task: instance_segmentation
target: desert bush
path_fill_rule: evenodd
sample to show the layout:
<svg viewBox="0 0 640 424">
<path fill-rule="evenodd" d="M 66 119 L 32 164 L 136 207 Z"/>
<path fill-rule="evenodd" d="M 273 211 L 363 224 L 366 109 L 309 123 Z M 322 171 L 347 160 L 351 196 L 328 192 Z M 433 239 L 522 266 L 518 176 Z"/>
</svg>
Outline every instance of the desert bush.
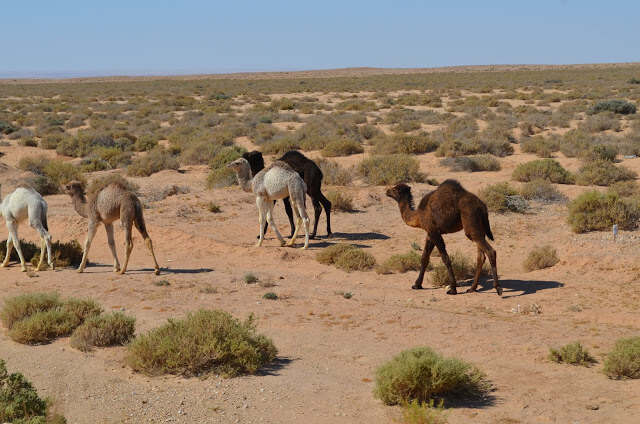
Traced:
<svg viewBox="0 0 640 424">
<path fill-rule="evenodd" d="M 236 375 L 256 373 L 262 366 L 274 360 L 278 352 L 272 341 L 265 336 L 257 334 L 255 320 L 252 314 L 243 322 L 232 317 L 229 313 L 219 310 L 209 310 L 201 309 L 180 320 L 169 319 L 166 324 L 134 339 L 127 347 L 126 361 L 134 370 L 148 375 L 173 374 L 198 375 L 202 373 L 218 373 L 231 377 Z"/>
<path fill-rule="evenodd" d="M 498 171 L 501 169 L 500 162 L 495 157 L 488 155 L 476 155 L 478 156 L 473 156 L 451 157 L 440 160 L 440 165 L 443 166 L 448 167 L 450 171 L 458 172 L 463 171 L 471 172 L 490 171 Z"/>
<path fill-rule="evenodd" d="M 264 299 L 271 300 L 277 300 L 278 298 L 277 294 L 273 292 L 267 292 L 262 296 Z"/>
<path fill-rule="evenodd" d="M 565 169 L 555 159 L 540 159 L 518 165 L 513 172 L 512 177 L 515 181 L 526 182 L 538 179 L 544 179 L 554 183 L 567 184 L 571 184 L 573 181 L 573 177 L 570 172 Z"/>
<path fill-rule="evenodd" d="M 387 405 L 401 404 L 415 400 L 419 402 L 426 402 L 435 398 L 446 398 L 450 396 L 473 395 L 478 395 L 486 391 L 485 374 L 475 366 L 455 358 L 447 358 L 437 353 L 429 347 L 419 347 L 403 351 L 388 362 L 379 367 L 376 372 L 374 395 Z"/>
<path fill-rule="evenodd" d="M 635 337 L 617 340 L 612 350 L 605 356 L 603 372 L 610 378 L 619 379 L 636 379 L 640 378 L 640 337 Z"/>
<path fill-rule="evenodd" d="M 448 412 L 444 406 L 443 399 L 437 405 L 432 398 L 429 402 L 419 402 L 414 399 L 414 400 L 404 403 L 398 417 L 394 419 L 394 423 L 401 424 L 446 424 L 448 421 Z"/>
<path fill-rule="evenodd" d="M 28 137 L 26 138 L 22 138 L 19 142 L 18 144 L 21 146 L 26 147 L 36 147 L 38 146 L 38 142 L 32 137 Z"/>
<path fill-rule="evenodd" d="M 323 175 L 323 184 L 345 186 L 351 184 L 353 177 L 353 172 L 346 170 L 337 163 L 324 158 L 320 158 L 315 161 Z"/>
<path fill-rule="evenodd" d="M 355 140 L 343 138 L 330 141 L 323 147 L 321 152 L 324 157 L 328 157 L 347 156 L 354 154 L 362 153 L 364 150 L 361 144 Z"/>
<path fill-rule="evenodd" d="M 34 189 L 43 195 L 56 194 L 60 191 L 60 186 L 72 180 L 84 181 L 84 177 L 78 167 L 71 163 L 56 159 L 50 159 L 43 155 L 38 156 L 24 157 L 19 160 L 18 167 L 23 170 L 30 171 L 36 174 L 36 178 L 33 182 Z"/>
<path fill-rule="evenodd" d="M 316 260 L 320 263 L 329 265 L 332 264 L 338 268 L 348 272 L 356 270 L 363 271 L 371 269 L 375 264 L 375 258 L 370 254 L 361 249 L 351 245 L 339 243 L 328 247 L 316 255 Z"/>
<path fill-rule="evenodd" d="M 289 135 L 286 134 L 281 137 L 276 137 L 271 141 L 267 143 L 264 143 L 261 147 L 263 154 L 281 154 L 285 153 L 290 150 L 296 150 L 302 148 L 299 142 L 295 140 Z"/>
<path fill-rule="evenodd" d="M 63 242 L 57 241 L 52 244 L 52 260 L 56 268 L 63 268 L 73 266 L 78 266 L 80 265 L 83 253 L 83 248 L 76 239 L 69 242 Z M 36 250 L 30 261 L 33 266 L 37 266 L 40 258 L 40 250 Z M 46 266 L 46 261 L 42 264 Z"/>
<path fill-rule="evenodd" d="M 559 262 L 556 249 L 555 249 L 548 245 L 537 247 L 530 251 L 523 264 L 524 269 L 527 271 L 532 271 L 551 267 Z"/>
<path fill-rule="evenodd" d="M 621 124 L 619 120 L 615 116 L 613 113 L 609 112 L 610 113 L 600 113 L 593 115 L 587 117 L 584 121 L 580 123 L 579 127 L 584 130 L 593 133 L 605 131 L 610 130 L 617 132 L 621 131 Z"/>
<path fill-rule="evenodd" d="M 350 212 L 354 210 L 353 201 L 353 196 L 347 193 L 341 191 L 335 190 L 331 190 L 326 193 L 326 198 L 331 202 L 332 206 L 332 210 L 342 211 L 346 212 Z"/>
<path fill-rule="evenodd" d="M 535 179 L 524 184 L 521 188 L 520 193 L 524 199 L 552 203 L 558 202 L 559 203 L 563 203 L 567 201 L 567 197 L 563 194 L 548 181 L 544 179 Z"/>
<path fill-rule="evenodd" d="M 9 329 L 7 333 L 10 338 L 18 343 L 29 344 L 48 343 L 58 337 L 69 335 L 77 327 L 87 319 L 102 313 L 102 308 L 94 301 L 90 299 L 81 299 L 69 298 L 61 301 L 56 293 L 35 293 L 12 297 L 6 300 L 2 313 L 3 322 Z"/>
<path fill-rule="evenodd" d="M 637 176 L 636 172 L 624 166 L 617 166 L 607 160 L 597 160 L 593 161 L 590 161 L 581 166 L 576 174 L 575 179 L 576 184 L 581 185 L 589 185 L 608 186 L 616 182 L 634 180 Z"/>
<path fill-rule="evenodd" d="M 149 134 L 145 134 L 137 138 L 134 145 L 134 149 L 139 152 L 152 150 L 154 148 L 158 145 L 158 141 L 157 137 Z"/>
<path fill-rule="evenodd" d="M 559 149 L 559 141 L 557 137 L 552 137 L 546 138 L 540 135 L 532 137 L 526 137 L 521 143 L 522 151 L 526 153 L 533 153 L 542 158 L 550 158 L 555 151 L 556 153 Z"/>
<path fill-rule="evenodd" d="M 568 364 L 577 365 L 588 367 L 597 361 L 589 354 L 587 350 L 583 348 L 580 342 L 576 340 L 576 342 L 568 344 L 557 349 L 553 348 L 549 348 L 549 360 L 558 363 L 564 362 Z"/>
<path fill-rule="evenodd" d="M 36 255 L 39 257 L 40 246 L 37 246 L 33 243 L 24 240 L 20 240 L 20 244 L 21 248 L 25 261 L 30 262 L 32 258 Z M 0 261 L 3 261 L 6 255 L 6 239 L 0 242 Z M 10 261 L 19 261 L 19 257 L 16 250 L 12 249 L 10 256 Z"/>
<path fill-rule="evenodd" d="M 622 100 L 608 100 L 606 101 L 601 101 L 597 103 L 591 108 L 586 112 L 591 115 L 603 112 L 612 112 L 622 114 L 636 114 L 636 106 L 632 103 Z"/>
<path fill-rule="evenodd" d="M 92 317 L 86 320 L 74 330 L 70 342 L 71 346 L 85 352 L 90 351 L 95 347 L 100 347 L 120 345 L 124 345 L 130 341 L 133 337 L 135 329 L 135 318 L 126 315 L 120 312 L 113 312 L 111 313 Z"/>
<path fill-rule="evenodd" d="M 8 373 L 5 360 L 0 359 L 0 421 L 18 424 L 44 424 L 48 423 L 57 424 L 66 424 L 66 419 L 61 415 L 53 415 L 49 409 L 52 402 L 48 399 L 41 399 L 33 385 L 20 373 Z"/>
<path fill-rule="evenodd" d="M 7 135 L 12 133 L 18 131 L 19 128 L 9 122 L 2 120 L 0 120 L 0 133 L 3 134 Z"/>
<path fill-rule="evenodd" d="M 372 156 L 364 159 L 358 166 L 358 171 L 370 184 L 377 185 L 387 185 L 412 182 L 413 181 L 424 181 L 425 177 L 424 174 L 420 173 L 418 160 L 411 156 L 403 154 L 394 154 L 388 155 Z"/>
<path fill-rule="evenodd" d="M 621 181 L 613 183 L 609 186 L 608 191 L 617 195 L 620 197 L 629 197 L 636 196 L 640 194 L 640 187 L 636 181 L 632 180 L 626 181 Z"/>
<path fill-rule="evenodd" d="M 178 159 L 163 147 L 159 146 L 147 152 L 144 156 L 134 159 L 126 169 L 127 175 L 132 176 L 149 176 L 160 171 L 169 169 L 173 170 L 177 170 L 180 165 Z"/>
<path fill-rule="evenodd" d="M 386 135 L 379 135 L 371 139 L 374 144 L 375 144 L 374 153 L 379 154 L 392 154 L 396 153 L 409 154 L 421 154 L 433 151 L 438 148 L 438 142 L 426 133 L 421 133 L 417 134 L 401 134 L 388 136 Z"/>
<path fill-rule="evenodd" d="M 409 271 L 413 271 L 420 270 L 421 264 L 421 256 L 413 250 L 405 254 L 399 254 L 393 255 L 378 267 L 376 267 L 376 272 L 380 274 L 390 274 L 393 272 L 403 273 Z"/>
<path fill-rule="evenodd" d="M 621 198 L 614 193 L 600 193 L 597 191 L 594 190 L 585 192 L 569 203 L 568 208 L 569 208 L 568 223 L 574 232 L 579 233 L 591 231 L 607 231 L 611 229 L 613 224 L 617 224 L 621 230 L 631 230 L 636 228 L 638 220 L 640 217 L 640 206 L 637 201 L 633 199 Z"/>
<path fill-rule="evenodd" d="M 475 264 L 465 255 L 459 251 L 455 251 L 449 256 L 456 281 L 464 280 L 475 276 Z M 439 263 L 433 266 L 433 270 L 430 276 L 430 279 L 433 286 L 437 288 L 449 285 L 448 271 L 444 263 Z M 489 269 L 486 263 L 480 275 L 485 276 L 489 274 Z"/>
<path fill-rule="evenodd" d="M 518 191 L 507 182 L 502 182 L 488 186 L 479 192 L 478 195 L 482 201 L 486 204 L 489 211 L 496 212 L 504 212 L 509 211 L 523 213 L 529 207 L 522 197 L 518 195 Z"/>
<path fill-rule="evenodd" d="M 583 129 L 579 128 L 580 129 L 572 129 L 565 134 L 559 144 L 560 151 L 567 157 L 580 157 L 590 150 L 594 143 L 594 136 Z"/>
<path fill-rule="evenodd" d="M 228 169 L 226 165 L 231 162 L 239 158 L 247 151 L 244 147 L 234 146 L 222 148 L 209 163 L 211 170 L 207 178 L 207 188 L 218 188 L 237 184 L 236 173 Z"/>
</svg>

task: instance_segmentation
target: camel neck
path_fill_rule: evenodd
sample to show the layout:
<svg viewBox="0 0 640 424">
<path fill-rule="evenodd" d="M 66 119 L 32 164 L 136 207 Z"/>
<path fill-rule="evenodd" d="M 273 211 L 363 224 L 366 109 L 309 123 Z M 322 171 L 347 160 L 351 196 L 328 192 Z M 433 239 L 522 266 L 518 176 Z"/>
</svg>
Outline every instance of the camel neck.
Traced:
<svg viewBox="0 0 640 424">
<path fill-rule="evenodd" d="M 237 177 L 239 184 L 243 190 L 243 191 L 248 192 L 253 192 L 251 173 L 250 168 L 243 168 L 237 171 Z"/>
<path fill-rule="evenodd" d="M 408 225 L 412 227 L 420 228 L 419 211 L 412 209 L 410 200 L 405 199 L 398 202 L 401 215 L 404 222 Z"/>
<path fill-rule="evenodd" d="M 88 208 L 87 201 L 85 197 L 82 193 L 78 193 L 73 195 L 72 199 L 74 207 L 77 213 L 83 217 L 87 218 L 88 216 Z"/>
</svg>

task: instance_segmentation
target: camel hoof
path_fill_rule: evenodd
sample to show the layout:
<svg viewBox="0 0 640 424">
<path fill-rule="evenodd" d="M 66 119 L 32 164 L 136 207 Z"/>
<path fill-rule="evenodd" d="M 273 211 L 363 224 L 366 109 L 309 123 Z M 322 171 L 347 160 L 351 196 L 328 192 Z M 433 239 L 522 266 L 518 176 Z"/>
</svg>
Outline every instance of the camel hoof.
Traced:
<svg viewBox="0 0 640 424">
<path fill-rule="evenodd" d="M 156 270 L 155 268 L 155 275 L 159 275 L 161 271 L 159 271 L 161 270 L 157 268 Z"/>
<path fill-rule="evenodd" d="M 257 243 L 256 243 L 254 247 L 257 248 L 261 247 L 261 243 L 259 242 Z"/>
<path fill-rule="evenodd" d="M 79 273 L 83 273 L 83 269 L 77 269 L 76 272 Z"/>
<path fill-rule="evenodd" d="M 120 270 L 116 272 L 117 274 L 122 275 L 126 272 L 124 270 Z"/>
<path fill-rule="evenodd" d="M 501 287 L 496 287 L 496 290 L 499 296 L 502 296 L 503 290 Z"/>
<path fill-rule="evenodd" d="M 454 288 L 450 288 L 447 292 L 447 294 L 452 295 L 457 295 L 457 290 Z"/>
<path fill-rule="evenodd" d="M 469 293 L 473 293 L 477 292 L 476 289 L 472 289 L 470 288 L 465 292 Z"/>
<path fill-rule="evenodd" d="M 116 273 L 120 272 L 120 268 L 114 268 L 112 272 Z"/>
<path fill-rule="evenodd" d="M 21 272 L 26 272 L 27 270 L 27 268 L 25 267 L 23 268 L 21 268 Z"/>
<path fill-rule="evenodd" d="M 411 288 L 414 290 L 419 290 L 423 289 L 422 285 L 418 285 L 414 284 Z"/>
</svg>

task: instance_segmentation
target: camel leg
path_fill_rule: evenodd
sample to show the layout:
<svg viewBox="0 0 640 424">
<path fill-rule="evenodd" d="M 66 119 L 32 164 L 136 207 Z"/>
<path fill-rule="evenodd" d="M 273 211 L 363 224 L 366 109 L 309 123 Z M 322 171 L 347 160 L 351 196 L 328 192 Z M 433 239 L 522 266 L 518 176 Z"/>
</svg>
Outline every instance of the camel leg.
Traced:
<svg viewBox="0 0 640 424">
<path fill-rule="evenodd" d="M 293 217 L 294 211 L 292 208 L 291 204 L 290 197 L 287 197 L 283 199 L 285 210 L 290 223 L 291 232 L 289 237 L 292 238 L 295 231 L 295 226 Z"/>
<path fill-rule="evenodd" d="M 116 246 L 114 236 L 114 232 L 113 223 L 108 223 L 110 224 L 105 223 L 104 225 L 107 236 L 108 241 L 108 245 L 111 251 L 112 255 L 114 259 L 114 267 L 113 272 L 119 272 L 121 269 L 119 261 L 117 255 Z"/>
<path fill-rule="evenodd" d="M 48 232 L 44 227 L 40 221 L 35 220 L 30 222 L 30 226 L 37 230 L 41 237 L 41 250 L 39 263 L 36 269 L 37 271 L 41 271 L 44 260 L 44 251 L 46 246 L 47 254 L 47 263 L 51 269 L 55 269 L 54 265 L 52 261 L 51 244 L 51 236 Z"/>
<path fill-rule="evenodd" d="M 474 280 L 471 286 L 466 292 L 476 292 L 477 287 L 482 271 L 486 258 L 484 252 L 481 247 L 477 244 L 477 258 L 476 271 L 475 275 Z"/>
<path fill-rule="evenodd" d="M 133 248 L 132 234 L 133 216 L 123 215 L 121 211 L 121 222 L 123 227 L 125 239 L 125 257 L 123 265 L 120 271 L 116 273 L 123 275 L 126 271 L 131 252 Z"/>
<path fill-rule="evenodd" d="M 309 238 L 314 239 L 316 235 L 320 217 L 322 211 L 322 207 L 320 204 L 319 200 L 315 198 L 312 198 L 312 203 L 314 210 L 314 219 L 315 217 L 313 230 L 311 233 Z"/>
<path fill-rule="evenodd" d="M 12 239 L 14 245 L 20 259 L 21 265 L 21 271 L 26 273 L 27 269 L 26 264 L 21 248 L 18 236 L 18 226 L 16 222 L 8 220 L 6 224 Z"/>
<path fill-rule="evenodd" d="M 7 267 L 9 263 L 11 252 L 13 247 L 13 243 L 12 238 L 10 233 L 9 232 L 7 239 L 6 244 L 7 242 L 7 251 L 5 257 L 5 258 L 1 266 L 2 267 Z"/>
<path fill-rule="evenodd" d="M 146 248 L 150 251 L 154 263 L 155 275 L 159 275 L 160 273 L 160 269 L 155 256 L 153 248 L 152 242 L 148 234 L 144 240 Z"/>
<path fill-rule="evenodd" d="M 332 234 L 331 227 L 331 221 L 330 219 L 332 203 L 324 196 L 322 192 L 318 192 L 318 199 L 322 205 L 324 209 L 326 215 L 327 225 L 327 236 L 330 238 Z M 315 226 L 317 227 L 317 224 L 318 218 L 316 218 L 316 222 Z M 314 228 L 314 235 L 315 233 L 316 232 Z"/>
<path fill-rule="evenodd" d="M 286 246 L 293 246 L 298 236 L 302 221 L 296 205 L 294 203 L 294 208 L 292 209 L 292 213 L 296 212 L 295 213 L 296 219 L 295 229 L 291 236 L 290 240 L 286 244 Z"/>
<path fill-rule="evenodd" d="M 97 226 L 97 222 L 89 222 L 88 234 L 85 243 L 83 251 L 83 255 L 81 263 L 77 270 L 78 273 L 82 273 L 86 265 L 88 254 L 91 244 L 96 232 Z"/>
<path fill-rule="evenodd" d="M 256 201 L 259 211 L 259 240 L 255 247 L 259 247 L 263 244 L 264 236 L 266 229 L 266 210 L 267 208 L 262 198 L 256 196 Z"/>
<path fill-rule="evenodd" d="M 273 208 L 273 204 L 269 202 L 266 202 L 267 206 L 266 218 L 268 223 L 270 224 L 273 229 L 276 235 L 280 242 L 280 246 L 284 246 L 286 242 L 279 231 L 278 230 L 274 222 L 272 214 Z"/>
<path fill-rule="evenodd" d="M 484 253 L 488 258 L 491 266 L 493 278 L 493 287 L 500 297 L 503 291 L 499 284 L 497 274 L 497 256 L 496 252 L 486 240 L 482 239 L 481 241 L 477 242 L 479 247 Z"/>
<path fill-rule="evenodd" d="M 457 287 L 455 277 L 450 259 L 445 246 L 444 240 L 440 234 L 435 234 L 430 238 L 434 238 L 434 242 L 440 253 L 441 258 L 447 269 L 450 283 L 450 287 L 446 294 L 454 295 L 457 294 Z"/>
<path fill-rule="evenodd" d="M 40 271 L 44 262 L 44 256 L 46 245 L 45 239 L 41 237 L 41 249 L 40 256 L 38 264 L 36 268 L 36 271 Z"/>
<path fill-rule="evenodd" d="M 430 260 L 430 256 L 435 246 L 433 242 L 427 236 L 424 249 L 422 254 L 421 261 L 421 268 L 417 279 L 411 289 L 422 289 L 422 286 L 425 272 Z"/>
</svg>

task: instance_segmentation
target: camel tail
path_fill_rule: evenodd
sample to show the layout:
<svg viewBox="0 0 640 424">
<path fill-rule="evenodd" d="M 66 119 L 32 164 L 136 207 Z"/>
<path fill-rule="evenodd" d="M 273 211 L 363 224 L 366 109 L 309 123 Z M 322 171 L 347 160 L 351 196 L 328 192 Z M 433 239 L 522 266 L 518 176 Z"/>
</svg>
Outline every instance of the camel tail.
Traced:
<svg viewBox="0 0 640 424">
<path fill-rule="evenodd" d="M 487 214 L 486 212 L 482 214 L 482 219 L 483 225 L 485 229 L 485 233 L 488 238 L 493 241 L 494 239 L 493 235 L 490 228 L 490 225 L 488 217 L 488 212 Z"/>
<path fill-rule="evenodd" d="M 144 220 L 142 206 L 139 201 L 135 203 L 134 225 L 143 236 L 145 238 L 149 237 L 148 236 L 145 222 Z"/>
<path fill-rule="evenodd" d="M 41 212 L 41 222 L 43 227 L 47 232 L 49 231 L 48 226 L 46 211 L 46 210 L 44 207 Z"/>
</svg>

